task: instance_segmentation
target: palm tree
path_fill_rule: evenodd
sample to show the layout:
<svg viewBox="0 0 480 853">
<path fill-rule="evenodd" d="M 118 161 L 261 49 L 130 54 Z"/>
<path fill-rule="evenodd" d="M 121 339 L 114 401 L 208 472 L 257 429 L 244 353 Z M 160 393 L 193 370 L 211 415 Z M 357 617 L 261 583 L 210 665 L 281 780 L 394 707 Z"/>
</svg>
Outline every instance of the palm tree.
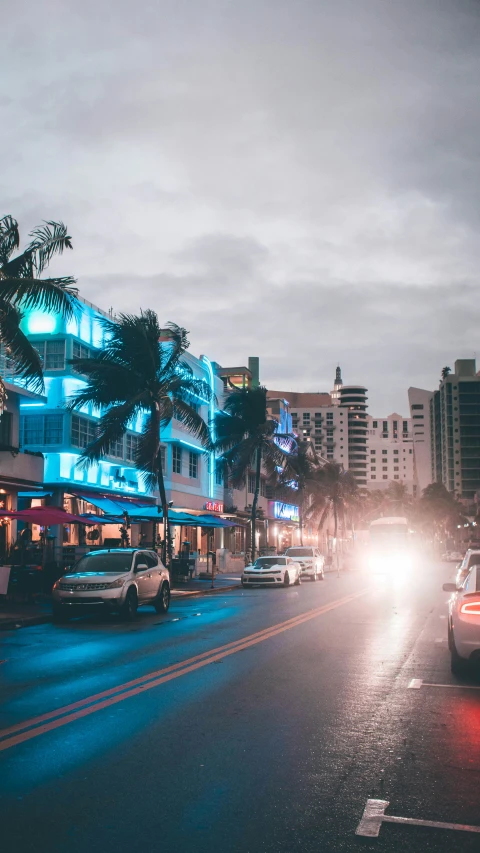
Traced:
<svg viewBox="0 0 480 853">
<path fill-rule="evenodd" d="M 226 398 L 223 411 L 218 413 L 215 418 L 215 427 L 216 441 L 214 446 L 226 465 L 232 485 L 237 488 L 244 484 L 250 470 L 254 471 L 255 478 L 254 495 L 251 510 L 251 541 L 252 563 L 256 555 L 256 521 L 262 466 L 270 477 L 275 474 L 278 468 L 282 468 L 291 445 L 291 437 L 278 433 L 279 422 L 270 416 L 267 410 L 267 389 L 260 386 L 256 388 L 233 389 Z"/>
<path fill-rule="evenodd" d="M 295 449 L 287 458 L 278 483 L 278 488 L 286 487 L 289 499 L 298 504 L 299 512 L 299 521 L 300 543 L 303 547 L 303 535 L 304 517 L 312 491 L 315 489 L 315 475 L 320 466 L 318 458 L 310 442 L 304 441 L 298 443 Z"/>
<path fill-rule="evenodd" d="M 168 509 L 161 455 L 161 434 L 174 417 L 207 448 L 210 438 L 208 426 L 192 404 L 195 397 L 209 402 L 212 398 L 212 391 L 207 383 L 194 377 L 190 367 L 182 358 L 189 345 L 186 330 L 172 323 L 162 330 L 155 311 L 149 310 L 136 315 L 121 314 L 117 321 L 102 319 L 106 342 L 103 349 L 89 358 L 76 358 L 71 361 L 75 371 L 87 378 L 87 385 L 72 397 L 67 405 L 70 410 L 80 409 L 87 404 L 92 404 L 103 412 L 100 418 L 97 437 L 84 449 L 79 464 L 89 465 L 108 453 L 110 444 L 123 436 L 130 422 L 140 413 L 146 416 L 135 459 L 136 467 L 143 472 L 146 485 L 152 490 L 158 486 L 163 516 L 164 533 L 162 559 L 167 560 L 167 545 L 170 541 L 168 519 Z"/>
<path fill-rule="evenodd" d="M 20 244 L 18 224 L 9 214 L 0 219 L 0 344 L 18 376 L 29 382 L 32 390 L 43 392 L 43 372 L 39 354 L 19 326 L 26 310 L 37 309 L 69 319 L 75 312 L 77 289 L 73 287 L 75 279 L 71 277 L 39 278 L 55 254 L 60 254 L 66 249 L 72 249 L 72 242 L 64 223 L 48 221 L 30 233 L 31 241 L 23 252 L 12 257 Z M 0 408 L 5 399 L 5 386 L 0 376 Z"/>
<path fill-rule="evenodd" d="M 441 374 L 442 380 L 446 379 L 451 372 L 451 368 L 448 366 L 444 366 L 441 372 Z"/>
<path fill-rule="evenodd" d="M 315 472 L 314 487 L 310 506 L 307 512 L 310 517 L 317 518 L 319 531 L 323 528 L 329 516 L 333 515 L 334 525 L 334 539 L 336 544 L 339 522 L 345 525 L 345 519 L 350 506 L 354 504 L 357 491 L 356 481 L 350 472 L 344 470 L 342 465 L 336 462 L 328 462 L 324 467 L 320 468 Z M 338 549 L 336 549 L 337 569 L 338 571 Z"/>
<path fill-rule="evenodd" d="M 385 500 L 388 511 L 392 511 L 396 514 L 402 514 L 406 515 L 410 513 L 412 506 L 412 498 L 405 483 L 392 481 L 389 485 L 385 493 Z"/>
</svg>

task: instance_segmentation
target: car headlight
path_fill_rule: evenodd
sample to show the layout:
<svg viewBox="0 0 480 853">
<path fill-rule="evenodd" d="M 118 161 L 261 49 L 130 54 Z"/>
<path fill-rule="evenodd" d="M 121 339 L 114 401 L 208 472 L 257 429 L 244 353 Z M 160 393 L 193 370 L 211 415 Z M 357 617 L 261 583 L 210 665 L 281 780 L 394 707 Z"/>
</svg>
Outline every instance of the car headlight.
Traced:
<svg viewBox="0 0 480 853">
<path fill-rule="evenodd" d="M 125 584 L 126 580 L 126 578 L 118 578 L 118 579 L 106 585 L 106 588 L 120 588 Z"/>
</svg>

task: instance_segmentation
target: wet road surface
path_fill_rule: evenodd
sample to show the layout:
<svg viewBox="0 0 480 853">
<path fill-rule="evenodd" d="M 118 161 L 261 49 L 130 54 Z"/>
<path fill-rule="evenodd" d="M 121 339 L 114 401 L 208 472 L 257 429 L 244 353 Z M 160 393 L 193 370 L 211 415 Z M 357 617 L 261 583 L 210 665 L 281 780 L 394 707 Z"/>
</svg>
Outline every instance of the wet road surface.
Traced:
<svg viewBox="0 0 480 853">
<path fill-rule="evenodd" d="M 175 602 L 164 618 L 145 608 L 132 626 L 113 619 L 83 618 L 64 626 L 44 625 L 1 634 L 1 681 L 0 800 L 2 850 L 71 853 L 149 850 L 186 853 L 289 853 L 317 851 L 449 851 L 454 847 L 467 853 L 480 849 L 479 834 L 384 823 L 376 840 L 354 835 L 369 798 L 390 802 L 385 814 L 480 827 L 480 681 L 474 673 L 461 682 L 450 675 L 446 636 L 446 595 L 440 588 L 454 567 L 439 564 L 422 566 L 407 576 L 371 575 L 358 572 L 286 589 L 255 589 Z"/>
</svg>

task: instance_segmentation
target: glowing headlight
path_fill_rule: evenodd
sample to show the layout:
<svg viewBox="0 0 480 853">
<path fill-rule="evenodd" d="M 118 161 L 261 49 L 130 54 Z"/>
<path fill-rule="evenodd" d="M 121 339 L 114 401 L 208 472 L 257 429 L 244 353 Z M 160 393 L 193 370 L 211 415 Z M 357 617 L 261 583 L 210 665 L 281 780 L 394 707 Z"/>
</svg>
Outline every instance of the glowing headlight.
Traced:
<svg viewBox="0 0 480 853">
<path fill-rule="evenodd" d="M 106 585 L 106 588 L 118 588 L 122 587 L 125 583 L 126 582 L 126 578 L 118 578 L 118 579 Z"/>
</svg>

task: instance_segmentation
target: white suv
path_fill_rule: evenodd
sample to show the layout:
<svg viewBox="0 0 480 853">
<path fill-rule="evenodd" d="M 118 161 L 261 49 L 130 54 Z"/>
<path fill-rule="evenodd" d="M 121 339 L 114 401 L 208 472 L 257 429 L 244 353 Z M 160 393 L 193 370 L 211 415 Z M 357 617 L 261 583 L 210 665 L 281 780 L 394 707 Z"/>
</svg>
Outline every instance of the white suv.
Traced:
<svg viewBox="0 0 480 853">
<path fill-rule="evenodd" d="M 144 604 L 152 604 L 158 613 L 167 612 L 170 601 L 170 582 L 169 573 L 154 551 L 126 548 L 120 549 L 97 550 L 86 554 L 64 575 L 55 584 L 52 592 L 54 621 L 66 621 L 72 613 L 87 609 L 103 609 L 110 612 L 117 611 L 126 619 L 131 620 L 135 618 L 138 606 Z"/>
<path fill-rule="evenodd" d="M 324 565 L 325 559 L 318 549 L 308 546 L 296 546 L 288 548 L 285 552 L 286 556 L 301 564 L 301 579 L 309 578 L 315 582 L 318 578 L 324 581 Z"/>
</svg>

